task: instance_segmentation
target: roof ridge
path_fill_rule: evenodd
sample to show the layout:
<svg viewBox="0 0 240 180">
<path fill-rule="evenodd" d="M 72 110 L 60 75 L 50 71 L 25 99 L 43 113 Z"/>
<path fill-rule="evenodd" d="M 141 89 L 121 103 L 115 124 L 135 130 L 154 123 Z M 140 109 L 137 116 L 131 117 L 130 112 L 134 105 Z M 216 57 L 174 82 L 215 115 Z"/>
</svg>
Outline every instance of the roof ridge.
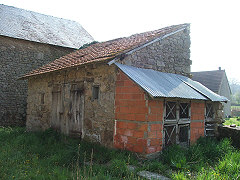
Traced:
<svg viewBox="0 0 240 180">
<path fill-rule="evenodd" d="M 167 34 L 187 26 L 187 24 L 181 24 L 179 25 L 174 25 L 162 28 L 157 30 L 144 32 L 143 33 L 135 34 L 129 36 L 106 41 L 93 44 L 85 48 L 77 50 L 71 53 L 61 57 L 46 65 L 25 75 L 24 77 L 45 73 L 61 69 L 80 65 L 82 64 L 86 64 L 87 62 L 91 62 L 110 59 L 118 56 L 129 51 L 154 40 Z M 66 64 L 66 62 L 58 63 L 67 59 L 70 61 L 69 64 L 62 68 L 62 64 Z M 47 68 L 49 70 L 42 70 Z M 59 66 L 59 68 L 56 67 Z"/>
<path fill-rule="evenodd" d="M 0 25 L 0 35 L 17 39 L 27 40 L 29 41 L 53 45 L 70 48 L 74 48 L 74 49 L 78 48 L 84 44 L 90 42 L 94 40 L 90 34 L 86 31 L 80 23 L 72 20 L 62 18 L 44 14 L 37 12 L 24 9 L 12 6 L 5 5 L 0 3 L 0 14 L 1 18 Z"/>
</svg>

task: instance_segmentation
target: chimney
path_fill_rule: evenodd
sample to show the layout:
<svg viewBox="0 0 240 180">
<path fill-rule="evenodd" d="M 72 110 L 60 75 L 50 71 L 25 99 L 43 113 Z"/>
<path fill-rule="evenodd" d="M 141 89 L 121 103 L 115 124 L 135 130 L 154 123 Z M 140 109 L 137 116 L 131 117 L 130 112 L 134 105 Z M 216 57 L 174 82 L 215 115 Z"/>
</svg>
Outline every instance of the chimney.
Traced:
<svg viewBox="0 0 240 180">
<path fill-rule="evenodd" d="M 221 67 L 217 68 L 220 70 L 221 70 Z"/>
</svg>

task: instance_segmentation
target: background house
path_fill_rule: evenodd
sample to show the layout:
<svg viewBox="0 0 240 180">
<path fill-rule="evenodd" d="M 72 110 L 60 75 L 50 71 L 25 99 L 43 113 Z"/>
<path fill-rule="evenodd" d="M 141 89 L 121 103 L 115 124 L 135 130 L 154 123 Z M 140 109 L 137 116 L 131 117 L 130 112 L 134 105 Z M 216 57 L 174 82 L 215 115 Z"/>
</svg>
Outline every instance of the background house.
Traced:
<svg viewBox="0 0 240 180">
<path fill-rule="evenodd" d="M 220 101 L 228 100 L 214 93 L 200 84 L 188 78 L 190 74 L 190 32 L 188 24 L 181 24 L 153 31 L 132 35 L 132 36 L 94 44 L 88 47 L 76 51 L 57 59 L 52 62 L 25 75 L 22 79 L 28 79 L 28 87 L 27 130 L 43 130 L 51 127 L 69 135 L 74 135 L 100 143 L 106 146 L 124 149 L 145 154 L 155 153 L 161 151 L 163 147 L 173 144 L 187 145 L 206 133 L 205 124 L 211 122 L 213 136 L 218 123 L 222 121 L 222 107 Z"/>
<path fill-rule="evenodd" d="M 222 96 L 224 96 L 228 98 L 230 100 L 226 103 L 223 103 L 224 109 L 223 108 L 224 114 L 224 116 L 227 117 L 231 115 L 231 91 L 227 77 L 225 70 L 221 70 L 220 66 L 219 69 L 220 70 L 210 71 L 192 72 L 193 77 L 191 78 L 195 81 L 197 81 L 199 82 L 214 92 Z"/>
<path fill-rule="evenodd" d="M 0 4 L 0 18 L 1 16 L 0 25 L 0 125 L 24 125 L 26 117 L 27 81 L 16 81 L 19 77 L 28 72 L 52 61 L 79 48 L 86 43 L 92 42 L 93 38 L 89 34 L 81 25 L 76 22 L 41 14 L 34 12 L 21 9 Z"/>
</svg>

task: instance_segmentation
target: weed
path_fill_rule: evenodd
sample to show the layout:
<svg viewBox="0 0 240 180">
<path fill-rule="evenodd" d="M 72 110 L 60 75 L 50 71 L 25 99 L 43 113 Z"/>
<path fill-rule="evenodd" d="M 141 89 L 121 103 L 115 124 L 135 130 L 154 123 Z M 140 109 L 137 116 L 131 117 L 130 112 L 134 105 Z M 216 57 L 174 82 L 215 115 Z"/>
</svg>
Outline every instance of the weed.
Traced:
<svg viewBox="0 0 240 180">
<path fill-rule="evenodd" d="M 219 141 L 209 138 L 201 138 L 194 144 L 187 149 L 179 146 L 173 146 L 163 151 L 159 158 L 153 160 L 141 161 L 141 165 L 135 156 L 131 152 L 109 149 L 95 143 L 91 143 L 70 138 L 60 134 L 51 129 L 44 132 L 26 132 L 24 128 L 0 128 L 0 179 L 74 179 L 78 180 L 93 179 L 140 179 L 135 173 L 128 170 L 127 165 L 133 165 L 138 166 L 137 171 L 142 170 L 146 170 L 167 175 L 167 171 L 171 170 L 171 179 L 240 179 L 239 173 L 240 171 L 240 151 L 232 147 L 229 138 Z"/>
</svg>

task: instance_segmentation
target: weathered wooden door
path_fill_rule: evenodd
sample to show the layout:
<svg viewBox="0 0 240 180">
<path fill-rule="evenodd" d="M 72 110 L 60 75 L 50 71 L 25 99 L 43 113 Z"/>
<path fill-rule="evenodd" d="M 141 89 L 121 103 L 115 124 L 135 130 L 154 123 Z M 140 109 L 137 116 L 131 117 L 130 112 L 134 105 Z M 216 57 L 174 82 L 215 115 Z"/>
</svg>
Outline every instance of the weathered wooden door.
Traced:
<svg viewBox="0 0 240 180">
<path fill-rule="evenodd" d="M 72 89 L 70 93 L 70 99 L 69 116 L 69 135 L 74 136 L 76 136 L 81 137 L 82 133 L 83 119 L 83 94 L 82 90 L 77 89 L 73 88 Z"/>
<path fill-rule="evenodd" d="M 52 95 L 52 115 L 51 122 L 50 124 L 52 128 L 60 131 L 61 129 L 61 124 L 63 116 L 63 108 L 62 95 L 60 86 L 56 86 L 53 88 Z"/>
</svg>

